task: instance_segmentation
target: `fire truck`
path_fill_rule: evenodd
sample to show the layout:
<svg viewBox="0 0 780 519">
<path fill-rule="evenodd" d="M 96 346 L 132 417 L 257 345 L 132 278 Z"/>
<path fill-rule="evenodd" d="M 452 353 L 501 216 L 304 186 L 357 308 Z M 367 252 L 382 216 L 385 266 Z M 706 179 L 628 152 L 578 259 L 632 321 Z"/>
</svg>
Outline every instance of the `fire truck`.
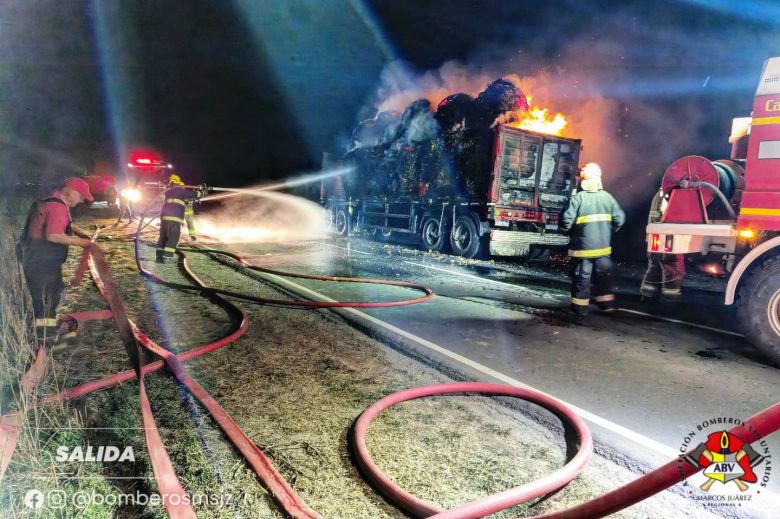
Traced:
<svg viewBox="0 0 780 519">
<path fill-rule="evenodd" d="M 357 195 L 344 186 L 349 179 L 336 178 L 322 183 L 321 199 L 334 232 L 342 236 L 364 232 L 371 236 L 389 237 L 393 233 L 418 237 L 424 247 L 437 252 L 450 252 L 468 258 L 484 257 L 488 254 L 502 256 L 542 257 L 552 248 L 564 248 L 568 243 L 568 237 L 558 231 L 558 219 L 574 188 L 582 140 L 560 137 L 521 129 L 499 124 L 494 131 L 492 148 L 487 148 L 489 167 L 484 170 L 489 179 L 481 183 L 487 188 L 471 196 L 465 195 L 444 196 L 414 182 L 412 190 L 400 195 L 379 193 L 372 196 Z M 328 169 L 337 164 L 326 156 L 323 168 Z"/>
<path fill-rule="evenodd" d="M 740 325 L 746 337 L 774 360 L 780 363 L 780 57 L 774 57 L 765 62 L 756 93 L 751 117 L 734 119 L 730 140 L 732 147 L 730 159 L 712 162 L 700 156 L 688 156 L 677 160 L 666 171 L 662 180 L 662 189 L 667 205 L 659 222 L 647 224 L 648 252 L 658 254 L 716 254 L 723 257 L 728 276 L 724 299 L 725 305 L 736 305 Z"/>
<path fill-rule="evenodd" d="M 125 209 L 135 203 L 147 197 L 143 193 L 150 190 L 150 186 L 157 186 L 167 184 L 167 177 L 173 168 L 172 164 L 165 161 L 159 152 L 149 149 L 135 149 L 130 152 L 126 173 L 126 179 L 120 192 L 120 203 Z"/>
</svg>

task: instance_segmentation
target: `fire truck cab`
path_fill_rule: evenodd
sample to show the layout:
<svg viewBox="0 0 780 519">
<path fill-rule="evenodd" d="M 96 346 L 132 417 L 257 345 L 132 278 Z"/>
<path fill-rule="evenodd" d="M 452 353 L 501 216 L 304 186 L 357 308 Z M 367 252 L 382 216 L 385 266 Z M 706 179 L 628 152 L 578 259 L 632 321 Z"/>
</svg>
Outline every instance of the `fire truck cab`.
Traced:
<svg viewBox="0 0 780 519">
<path fill-rule="evenodd" d="M 780 363 L 780 57 L 774 57 L 765 62 L 755 97 L 752 117 L 734 119 L 731 139 L 732 151 L 730 160 L 709 161 L 703 157 L 693 156 L 680 158 L 668 168 L 663 177 L 662 190 L 668 202 L 660 222 L 647 224 L 648 252 L 672 254 L 723 254 L 729 276 L 724 299 L 725 305 L 736 305 L 741 329 L 751 341 L 774 360 Z"/>
</svg>

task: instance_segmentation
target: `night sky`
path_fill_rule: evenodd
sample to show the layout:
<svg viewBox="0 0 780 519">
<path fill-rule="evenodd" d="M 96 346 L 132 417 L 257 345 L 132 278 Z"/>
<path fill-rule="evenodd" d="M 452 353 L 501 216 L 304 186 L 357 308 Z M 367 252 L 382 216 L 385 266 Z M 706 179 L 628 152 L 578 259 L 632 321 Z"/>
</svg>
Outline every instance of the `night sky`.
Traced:
<svg viewBox="0 0 780 519">
<path fill-rule="evenodd" d="M 626 106 L 625 115 L 614 121 L 616 135 L 632 129 L 625 143 L 640 169 L 662 172 L 670 157 L 694 152 L 716 158 L 726 156 L 731 117 L 748 115 L 763 60 L 780 52 L 780 6 L 770 1 L 695 0 L 662 2 L 500 1 L 223 0 L 151 1 L 4 0 L 0 5 L 0 166 L 4 183 L 50 179 L 80 172 L 99 159 L 121 164 L 127 150 L 142 144 L 159 148 L 189 181 L 206 181 L 220 185 L 245 185 L 319 168 L 323 151 L 339 150 L 359 119 L 372 115 L 386 64 L 401 60 L 415 76 L 455 60 L 476 70 L 524 75 L 586 73 L 604 97 Z M 655 118 L 669 117 L 686 132 L 666 143 Z M 553 101 L 571 89 L 564 80 L 547 96 Z"/>
</svg>

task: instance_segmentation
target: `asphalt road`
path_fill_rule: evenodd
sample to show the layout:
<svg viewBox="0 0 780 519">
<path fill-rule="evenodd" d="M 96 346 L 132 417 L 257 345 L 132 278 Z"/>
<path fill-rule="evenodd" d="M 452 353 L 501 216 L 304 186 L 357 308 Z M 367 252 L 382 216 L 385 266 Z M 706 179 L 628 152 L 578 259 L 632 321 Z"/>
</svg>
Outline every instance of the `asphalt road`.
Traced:
<svg viewBox="0 0 780 519">
<path fill-rule="evenodd" d="M 780 371 L 735 333 L 733 314 L 719 305 L 719 280 L 693 276 L 686 282 L 684 300 L 672 304 L 641 300 L 637 290 L 642 269 L 625 265 L 619 269 L 618 305 L 625 310 L 609 316 L 593 313 L 580 324 L 567 315 L 568 285 L 564 267 L 556 262 L 524 264 L 501 261 L 468 261 L 453 257 L 427 254 L 408 246 L 352 239 L 280 245 L 232 245 L 256 265 L 298 272 L 412 281 L 432 288 L 436 295 L 429 303 L 391 308 L 339 310 L 358 326 L 466 378 L 522 384 L 544 391 L 574 406 L 591 426 L 599 450 L 619 463 L 642 471 L 674 458 L 688 433 L 707 419 L 722 417 L 746 418 L 780 400 Z M 273 279 L 293 293 L 314 299 L 357 300 L 386 300 L 416 297 L 409 289 L 284 278 Z M 780 516 L 780 474 L 771 474 L 769 488 L 734 516 Z M 771 453 L 780 453 L 780 433 L 766 439 Z M 657 317 L 639 315 L 634 312 L 643 312 Z"/>
</svg>

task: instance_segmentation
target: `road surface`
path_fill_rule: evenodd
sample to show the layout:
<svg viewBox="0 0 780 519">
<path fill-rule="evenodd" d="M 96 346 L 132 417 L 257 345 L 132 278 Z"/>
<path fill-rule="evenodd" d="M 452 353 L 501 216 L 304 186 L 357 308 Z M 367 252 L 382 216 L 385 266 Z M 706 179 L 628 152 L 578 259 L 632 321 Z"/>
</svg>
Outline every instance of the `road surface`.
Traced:
<svg viewBox="0 0 780 519">
<path fill-rule="evenodd" d="M 746 418 L 778 401 L 780 390 L 780 371 L 737 334 L 731 313 L 718 304 L 718 280 L 693 276 L 687 283 L 685 297 L 675 304 L 642 300 L 638 293 L 640 270 L 627 265 L 619 268 L 619 312 L 610 316 L 594 313 L 580 323 L 568 316 L 568 284 L 564 268 L 555 262 L 527 264 L 499 261 L 469 261 L 449 256 L 428 254 L 411 247 L 352 238 L 281 245 L 234 244 L 230 249 L 241 252 L 255 265 L 298 272 L 402 280 L 430 286 L 437 296 L 431 301 L 419 305 L 390 308 L 337 310 L 357 326 L 463 378 L 527 385 L 552 395 L 574 406 L 591 426 L 600 452 L 626 466 L 642 471 L 675 457 L 688 433 L 705 420 L 722 417 Z M 409 292 L 398 288 L 271 277 L 273 281 L 297 295 L 313 299 L 355 300 L 398 299 L 409 297 Z M 780 477 L 774 476 L 759 508 L 777 511 Z M 780 434 L 766 440 L 771 452 L 780 452 Z"/>
</svg>

